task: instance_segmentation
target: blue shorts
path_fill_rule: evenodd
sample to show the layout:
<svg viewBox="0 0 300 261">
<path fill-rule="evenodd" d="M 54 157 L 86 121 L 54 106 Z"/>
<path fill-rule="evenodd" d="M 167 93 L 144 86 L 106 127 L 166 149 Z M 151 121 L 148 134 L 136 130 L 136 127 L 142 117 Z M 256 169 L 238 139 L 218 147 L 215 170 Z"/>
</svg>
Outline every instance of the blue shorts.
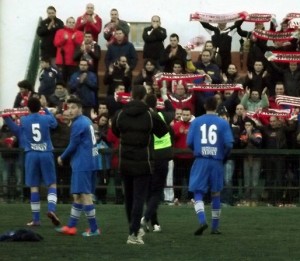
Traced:
<svg viewBox="0 0 300 261">
<path fill-rule="evenodd" d="M 196 158 L 194 162 L 190 172 L 189 187 L 189 191 L 194 192 L 198 190 L 206 194 L 209 188 L 213 192 L 220 192 L 223 188 L 223 182 L 224 171 L 223 162 L 220 160 L 201 158 Z"/>
<path fill-rule="evenodd" d="M 25 153 L 25 184 L 30 187 L 38 187 L 43 183 L 48 186 L 56 183 L 56 171 L 54 157 L 52 152 L 44 152 L 30 151 Z"/>
<path fill-rule="evenodd" d="M 97 172 L 95 171 L 79 171 L 75 172 L 72 172 L 71 185 L 71 194 L 93 194 L 95 191 L 96 182 L 96 178 Z"/>
</svg>

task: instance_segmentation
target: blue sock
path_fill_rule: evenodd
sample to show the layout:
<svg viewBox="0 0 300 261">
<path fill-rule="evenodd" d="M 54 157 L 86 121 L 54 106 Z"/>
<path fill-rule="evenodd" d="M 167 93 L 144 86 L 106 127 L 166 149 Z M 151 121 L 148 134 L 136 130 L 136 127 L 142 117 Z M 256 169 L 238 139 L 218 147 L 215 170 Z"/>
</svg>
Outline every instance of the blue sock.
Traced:
<svg viewBox="0 0 300 261">
<path fill-rule="evenodd" d="M 204 207 L 203 196 L 202 192 L 198 191 L 194 193 L 194 198 L 195 202 L 194 207 L 195 210 L 200 224 L 206 224 L 206 220 L 205 211 Z"/>
<path fill-rule="evenodd" d="M 57 189 L 55 188 L 51 188 L 51 186 L 48 190 L 48 194 L 47 198 L 48 202 L 48 211 L 50 212 L 54 212 L 56 211 L 57 197 Z"/>
<path fill-rule="evenodd" d="M 221 209 L 220 196 L 214 196 L 216 197 L 212 197 L 212 230 L 217 230 L 219 226 L 219 222 L 221 211 Z"/>
<path fill-rule="evenodd" d="M 83 207 L 83 205 L 82 204 L 74 203 L 72 205 L 71 212 L 68 224 L 68 227 L 76 227 L 78 221 L 80 217 Z"/>
<path fill-rule="evenodd" d="M 93 204 L 91 205 L 85 205 L 84 208 L 85 213 L 88 220 L 91 232 L 95 232 L 98 228 L 96 220 L 96 213 L 94 205 Z"/>
<path fill-rule="evenodd" d="M 32 220 L 35 222 L 39 222 L 40 220 L 40 196 L 39 192 L 31 192 L 31 206 L 32 216 Z"/>
</svg>

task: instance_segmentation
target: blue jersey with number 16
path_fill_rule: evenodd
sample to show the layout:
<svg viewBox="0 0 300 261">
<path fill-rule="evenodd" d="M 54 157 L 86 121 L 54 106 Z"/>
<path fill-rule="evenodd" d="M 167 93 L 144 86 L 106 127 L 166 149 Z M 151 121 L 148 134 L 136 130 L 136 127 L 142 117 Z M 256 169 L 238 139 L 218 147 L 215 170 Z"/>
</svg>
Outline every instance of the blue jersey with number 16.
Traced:
<svg viewBox="0 0 300 261">
<path fill-rule="evenodd" d="M 205 114 L 193 120 L 190 126 L 189 131 L 187 137 L 187 144 L 194 152 L 194 156 L 197 157 L 209 158 L 213 159 L 222 160 L 227 157 L 233 145 L 233 137 L 231 129 L 229 123 L 223 119 L 214 114 Z"/>
</svg>

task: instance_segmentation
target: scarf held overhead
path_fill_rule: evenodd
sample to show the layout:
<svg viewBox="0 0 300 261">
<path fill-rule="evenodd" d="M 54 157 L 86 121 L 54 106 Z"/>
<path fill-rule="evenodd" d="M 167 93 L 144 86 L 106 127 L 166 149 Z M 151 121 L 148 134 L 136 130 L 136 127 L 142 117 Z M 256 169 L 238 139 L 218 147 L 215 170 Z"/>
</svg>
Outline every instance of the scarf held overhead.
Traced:
<svg viewBox="0 0 300 261">
<path fill-rule="evenodd" d="M 264 56 L 268 61 L 284 63 L 291 63 L 289 62 L 299 63 L 300 61 L 300 52 L 289 52 L 271 51 L 267 51 Z"/>
<path fill-rule="evenodd" d="M 196 21 L 210 23 L 223 23 L 234 22 L 238 20 L 244 19 L 246 18 L 248 14 L 245 12 L 236 13 L 224 14 L 216 14 L 204 13 L 196 12 L 192 14 L 190 14 L 190 21 Z"/>
</svg>

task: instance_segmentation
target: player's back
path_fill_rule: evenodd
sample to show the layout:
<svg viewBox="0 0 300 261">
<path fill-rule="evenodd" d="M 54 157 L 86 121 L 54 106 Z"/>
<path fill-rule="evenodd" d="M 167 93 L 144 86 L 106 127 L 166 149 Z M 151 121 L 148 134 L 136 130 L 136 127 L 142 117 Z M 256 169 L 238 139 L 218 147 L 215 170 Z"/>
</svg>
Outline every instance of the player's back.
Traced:
<svg viewBox="0 0 300 261">
<path fill-rule="evenodd" d="M 94 129 L 91 120 L 87 117 L 82 115 L 78 117 L 72 124 L 71 139 L 72 137 L 72 133 L 76 133 L 80 139 L 78 145 L 77 149 L 72 157 L 72 167 L 78 170 L 84 169 L 85 170 L 95 170 L 97 165 L 97 161 L 98 153 L 96 139 L 94 133 Z"/>
<path fill-rule="evenodd" d="M 50 133 L 50 128 L 56 127 L 57 123 L 54 117 L 50 115 L 41 115 L 37 113 L 34 113 L 27 116 L 21 117 L 21 123 L 22 133 L 24 140 L 24 147 L 25 151 L 52 151 L 53 149 Z"/>
<path fill-rule="evenodd" d="M 232 133 L 228 122 L 214 114 L 206 114 L 196 118 L 191 124 L 188 135 L 187 140 L 188 145 L 194 150 L 195 157 L 202 157 L 223 160 L 225 152 L 224 149 L 226 145 L 233 142 Z"/>
</svg>

